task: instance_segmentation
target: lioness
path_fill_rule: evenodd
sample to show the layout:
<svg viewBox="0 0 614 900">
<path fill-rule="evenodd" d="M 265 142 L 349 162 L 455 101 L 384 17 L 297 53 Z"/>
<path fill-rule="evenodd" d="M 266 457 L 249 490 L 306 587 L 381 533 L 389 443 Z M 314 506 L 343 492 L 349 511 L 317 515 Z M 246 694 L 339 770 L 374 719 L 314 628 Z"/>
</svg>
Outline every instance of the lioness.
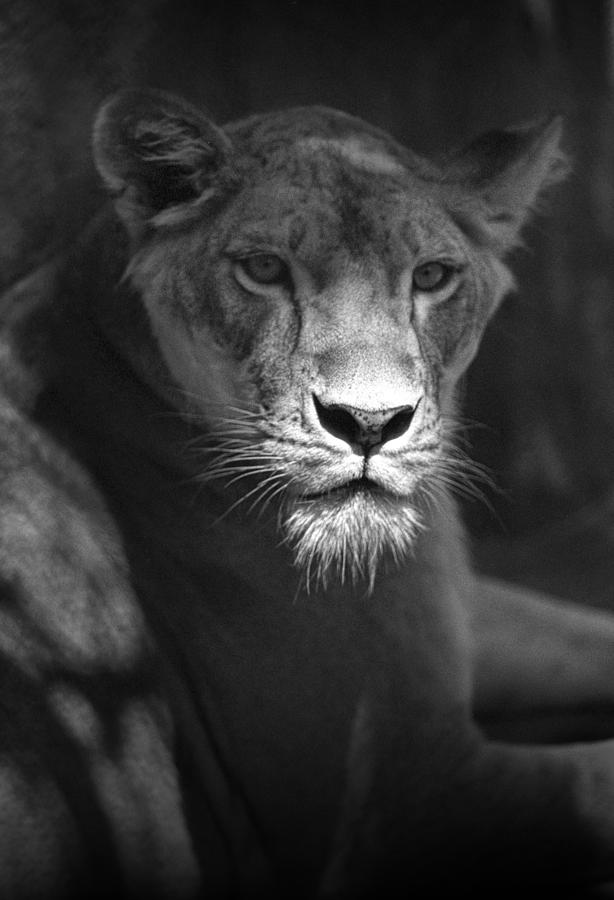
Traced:
<svg viewBox="0 0 614 900">
<path fill-rule="evenodd" d="M 407 896 L 452 886 L 501 893 L 508 887 L 590 885 L 614 876 L 614 741 L 547 746 L 515 746 L 490 740 L 475 722 L 500 707 L 510 715 L 614 706 L 614 620 L 480 579 L 472 573 L 451 492 L 471 477 L 471 467 L 454 447 L 455 385 L 476 352 L 483 329 L 512 282 L 502 259 L 514 245 L 540 190 L 563 174 L 558 122 L 488 135 L 436 165 L 414 156 L 381 131 L 341 112 L 315 107 L 262 115 L 219 128 L 186 102 L 156 91 L 124 91 L 103 105 L 95 125 L 93 153 L 117 212 L 102 213 L 64 268 L 52 307 L 34 317 L 51 361 L 31 413 L 7 397 L 2 568 L 6 588 L 2 640 L 8 725 L 0 732 L 4 763 L 0 809 L 0 893 L 28 897 L 100 890 L 105 895 L 321 897 Z"/>
</svg>

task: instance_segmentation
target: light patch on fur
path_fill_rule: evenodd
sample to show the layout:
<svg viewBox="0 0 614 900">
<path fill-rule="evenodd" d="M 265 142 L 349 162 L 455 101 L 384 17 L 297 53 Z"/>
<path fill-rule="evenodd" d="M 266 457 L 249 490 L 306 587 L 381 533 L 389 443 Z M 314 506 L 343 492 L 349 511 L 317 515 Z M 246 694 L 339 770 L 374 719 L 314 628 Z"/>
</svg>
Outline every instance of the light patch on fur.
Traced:
<svg viewBox="0 0 614 900">
<path fill-rule="evenodd" d="M 346 770 L 346 784 L 340 813 L 337 822 L 332 850 L 319 886 L 318 896 L 323 898 L 343 895 L 350 883 L 348 876 L 350 870 L 352 854 L 356 841 L 360 839 L 361 828 L 368 817 L 368 799 L 372 787 L 375 764 L 373 748 L 375 735 L 372 720 L 372 698 L 366 690 L 362 695 L 357 705 L 351 729 Z"/>
<path fill-rule="evenodd" d="M 491 264 L 495 277 L 495 281 L 493 285 L 493 297 L 495 302 L 492 305 L 490 315 L 492 316 L 506 295 L 512 292 L 516 289 L 516 283 L 513 274 L 505 263 L 497 258 L 493 258 Z"/>
<path fill-rule="evenodd" d="M 380 149 L 371 148 L 361 139 L 355 137 L 342 140 L 336 139 L 308 138 L 297 142 L 300 149 L 317 152 L 322 150 L 335 152 L 352 165 L 359 168 L 375 174 L 401 175 L 405 173 L 404 167 L 396 160 Z"/>
<path fill-rule="evenodd" d="M 180 203 L 180 204 L 169 206 L 151 218 L 150 223 L 153 227 L 160 228 L 167 226 L 170 227 L 178 223 L 186 223 L 197 218 L 202 215 L 202 209 L 215 194 L 215 189 L 211 188 L 203 191 L 194 201 Z"/>
<path fill-rule="evenodd" d="M 406 557 L 423 525 L 418 511 L 406 500 L 381 494 L 375 495 L 361 491 L 349 495 L 345 493 L 297 501 L 282 525 L 286 540 L 294 552 L 296 566 L 305 573 L 306 586 L 309 591 L 312 581 L 325 590 L 329 582 L 337 579 L 342 583 L 349 579 L 356 583 L 365 581 L 370 593 L 373 589 L 378 568 L 385 553 L 390 553 L 396 564 Z"/>
<path fill-rule="evenodd" d="M 223 411 L 246 400 L 246 384 L 241 378 L 235 362 L 215 343 L 206 329 L 199 331 L 196 341 L 181 321 L 177 317 L 162 311 L 145 297 L 153 331 L 167 366 L 179 388 L 184 392 L 189 403 L 194 406 L 210 420 L 215 418 L 211 411 Z"/>
<path fill-rule="evenodd" d="M 58 686 L 51 691 L 49 697 L 49 703 L 66 728 L 78 741 L 81 745 L 89 750 L 93 750 L 103 741 L 103 731 L 99 720 L 92 705 L 83 694 L 67 686 Z"/>
</svg>

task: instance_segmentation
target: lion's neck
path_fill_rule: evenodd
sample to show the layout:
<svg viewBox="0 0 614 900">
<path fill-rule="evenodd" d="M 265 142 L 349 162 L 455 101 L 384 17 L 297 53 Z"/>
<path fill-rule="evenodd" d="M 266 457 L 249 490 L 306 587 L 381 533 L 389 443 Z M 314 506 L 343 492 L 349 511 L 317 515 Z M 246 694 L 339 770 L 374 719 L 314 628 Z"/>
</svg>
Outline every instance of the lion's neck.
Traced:
<svg viewBox="0 0 614 900">
<path fill-rule="evenodd" d="M 61 369 L 58 385 L 41 397 L 37 417 L 64 442 L 68 443 L 98 480 L 122 528 L 141 532 L 154 551 L 194 566 L 206 566 L 209 560 L 217 564 L 251 558 L 256 547 L 261 558 L 265 547 L 278 545 L 273 513 L 261 519 L 245 516 L 238 489 L 225 490 L 221 484 L 203 485 L 191 445 L 195 436 L 194 426 L 169 406 L 128 361 L 129 344 L 124 338 L 116 343 L 99 320 L 77 309 L 64 319 L 61 355 L 71 363 Z M 144 363 L 146 350 L 140 349 L 140 360 Z M 277 550 L 281 561 L 285 552 Z"/>
</svg>

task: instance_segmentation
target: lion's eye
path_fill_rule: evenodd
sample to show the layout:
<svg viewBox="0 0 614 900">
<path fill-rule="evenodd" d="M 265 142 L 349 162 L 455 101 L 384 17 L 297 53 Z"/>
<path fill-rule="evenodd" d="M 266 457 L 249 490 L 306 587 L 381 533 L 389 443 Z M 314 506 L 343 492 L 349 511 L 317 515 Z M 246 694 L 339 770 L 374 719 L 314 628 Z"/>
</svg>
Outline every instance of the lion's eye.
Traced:
<svg viewBox="0 0 614 900">
<path fill-rule="evenodd" d="M 452 275 L 454 270 L 449 266 L 439 262 L 434 261 L 422 264 L 415 269 L 413 275 L 413 285 L 416 290 L 427 292 L 434 291 L 441 288 L 448 282 Z"/>
<path fill-rule="evenodd" d="M 256 283 L 266 285 L 283 284 L 287 283 L 290 277 L 286 263 L 277 256 L 273 254 L 263 253 L 258 253 L 244 258 L 239 261 L 239 264 L 247 276 Z"/>
</svg>

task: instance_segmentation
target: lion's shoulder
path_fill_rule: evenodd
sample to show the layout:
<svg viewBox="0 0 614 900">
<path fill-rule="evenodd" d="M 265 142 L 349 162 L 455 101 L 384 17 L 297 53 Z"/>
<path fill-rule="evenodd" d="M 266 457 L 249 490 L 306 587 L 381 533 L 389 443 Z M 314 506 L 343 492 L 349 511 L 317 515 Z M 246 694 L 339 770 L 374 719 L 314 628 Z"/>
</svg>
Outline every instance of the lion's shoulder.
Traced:
<svg viewBox="0 0 614 900">
<path fill-rule="evenodd" d="M 0 631 L 0 645 L 9 653 L 7 642 L 17 631 L 28 639 L 22 644 L 30 651 L 29 664 L 35 667 L 53 657 L 63 660 L 68 666 L 119 665 L 133 653 L 142 626 L 129 589 L 128 570 L 119 534 L 96 485 L 69 447 L 63 446 L 33 419 L 32 412 L 42 387 L 45 365 L 38 356 L 35 360 L 24 359 L 8 330 L 0 342 L 0 452 L 1 466 L 0 491 L 0 579 L 4 593 L 12 597 L 0 610 L 6 625 Z"/>
<path fill-rule="evenodd" d="M 157 651 L 133 591 L 121 536 L 96 482 L 79 461 L 69 441 L 63 446 L 31 414 L 41 387 L 40 375 L 6 338 L 0 344 L 0 676 L 3 686 L 0 707 L 0 894 L 25 896 L 31 889 L 55 896 L 61 884 L 69 896 L 100 892 L 119 897 L 127 886 L 138 894 L 190 884 L 195 875 L 192 853 L 181 813 L 172 754 L 172 728 L 160 680 Z"/>
</svg>

